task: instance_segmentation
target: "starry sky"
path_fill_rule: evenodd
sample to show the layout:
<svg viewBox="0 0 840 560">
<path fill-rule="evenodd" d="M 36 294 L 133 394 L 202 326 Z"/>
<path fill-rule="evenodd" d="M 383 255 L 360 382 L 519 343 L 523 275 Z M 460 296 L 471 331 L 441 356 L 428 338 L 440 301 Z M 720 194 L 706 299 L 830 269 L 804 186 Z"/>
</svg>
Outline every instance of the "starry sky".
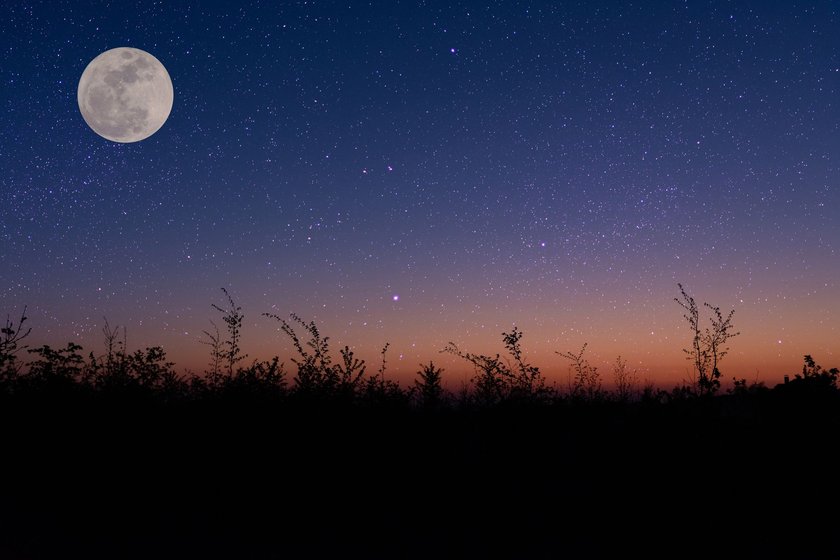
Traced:
<svg viewBox="0 0 840 560">
<path fill-rule="evenodd" d="M 801 369 L 803 353 L 827 367 L 840 365 L 840 43 L 840 4 L 829 2 L 686 2 L 176 2 L 9 2 L 0 7 L 0 312 L 16 315 L 27 305 L 32 344 L 76 342 L 101 353 L 103 321 L 127 327 L 129 348 L 162 345 L 179 369 L 201 372 L 209 359 L 202 331 L 223 322 L 211 304 L 224 304 L 224 286 L 244 311 L 243 347 L 251 358 L 290 357 L 291 347 L 265 312 L 314 320 L 337 348 L 347 343 L 375 369 L 386 341 L 389 375 L 404 381 L 431 359 L 444 366 L 450 388 L 471 372 L 441 350 L 449 340 L 471 353 L 503 352 L 501 333 L 519 326 L 526 355 L 551 379 L 565 382 L 568 364 L 555 351 L 577 351 L 586 341 L 588 358 L 605 376 L 618 353 L 646 380 L 672 385 L 687 377 L 690 334 L 675 299 L 680 282 L 697 300 L 733 310 L 737 336 L 721 368 L 724 376 L 776 383 Z M 88 62 L 105 50 L 122 46 L 144 49 L 165 64 L 175 89 L 174 107 L 162 129 L 142 142 L 120 145 L 94 134 L 81 117 L 76 98 L 79 79 Z"/>
</svg>

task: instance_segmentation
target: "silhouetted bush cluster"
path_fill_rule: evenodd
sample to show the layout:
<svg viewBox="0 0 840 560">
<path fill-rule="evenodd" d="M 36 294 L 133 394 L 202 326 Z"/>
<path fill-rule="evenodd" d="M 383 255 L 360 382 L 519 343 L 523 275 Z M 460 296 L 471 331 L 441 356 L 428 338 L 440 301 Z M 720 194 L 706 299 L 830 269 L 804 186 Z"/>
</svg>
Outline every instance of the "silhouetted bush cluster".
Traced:
<svg viewBox="0 0 840 560">
<path fill-rule="evenodd" d="M 7 398 L 16 394 L 82 395 L 156 401 L 161 403 L 220 399 L 231 399 L 281 403 L 287 400 L 345 406 L 408 408 L 430 410 L 608 403 L 664 404 L 714 396 L 720 386 L 721 374 L 718 365 L 726 353 L 725 342 L 739 333 L 731 333 L 732 311 L 725 318 L 717 307 L 705 304 L 713 313 L 710 329 L 700 329 L 699 307 L 680 284 L 682 299 L 677 299 L 693 332 L 692 347 L 684 351 L 694 367 L 695 378 L 666 391 L 649 383 L 640 388 L 637 375 L 619 355 L 611 372 L 616 390 L 605 389 L 600 371 L 585 358 L 586 344 L 577 352 L 556 352 L 570 361 L 568 388 L 548 385 L 539 368 L 526 360 L 522 345 L 523 333 L 516 327 L 501 336 L 507 356 L 468 353 L 451 342 L 441 351 L 458 356 L 473 367 L 474 375 L 458 393 L 444 390 L 442 371 L 431 362 L 421 365 L 414 382 L 405 388 L 386 376 L 388 343 L 381 350 L 381 365 L 375 373 L 369 373 L 367 364 L 348 346 L 339 349 L 338 356 L 333 355 L 328 336 L 324 336 L 315 324 L 291 313 L 289 320 L 268 312 L 263 315 L 278 322 L 295 351 L 290 372 L 277 355 L 268 361 L 253 360 L 249 365 L 241 348 L 242 310 L 225 289 L 226 305 L 211 307 L 221 313 L 225 328 L 222 334 L 215 323 L 202 342 L 210 347 L 210 360 L 206 372 L 178 374 L 160 346 L 128 351 L 125 328 L 111 328 L 106 319 L 103 331 L 105 351 L 102 355 L 84 354 L 81 346 L 72 342 L 59 349 L 45 345 L 30 349 L 23 343 L 31 331 L 26 324 L 26 309 L 16 321 L 7 318 L 0 340 L 0 390 Z M 807 354 L 802 372 L 775 389 L 787 395 L 835 398 L 837 391 L 838 368 L 824 370 Z M 735 379 L 726 396 L 757 396 L 771 391 L 761 383 L 749 383 L 744 379 Z"/>
<path fill-rule="evenodd" d="M 249 360 L 241 349 L 242 311 L 225 291 L 226 303 L 212 308 L 222 314 L 224 328 L 205 331 L 211 359 L 203 373 L 178 373 L 160 346 L 130 351 L 125 329 L 103 326 L 104 350 L 86 353 L 79 345 L 29 347 L 26 311 L 0 331 L 0 482 L 0 558 L 521 558 L 714 557 L 725 556 L 759 558 L 836 558 L 840 551 L 833 517 L 820 513 L 840 498 L 826 465 L 832 465 L 840 412 L 839 370 L 822 368 L 808 355 L 802 370 L 773 388 L 736 378 L 728 391 L 719 391 L 720 363 L 730 322 L 714 310 L 710 329 L 699 329 L 699 306 L 687 303 L 693 340 L 687 356 L 697 368 L 694 378 L 667 391 L 642 382 L 619 356 L 609 374 L 588 363 L 585 345 L 577 352 L 557 352 L 571 363 L 566 387 L 551 385 L 525 355 L 521 330 L 501 333 L 505 354 L 472 354 L 450 343 L 444 349 L 474 368 L 471 381 L 457 391 L 445 390 L 443 370 L 432 361 L 422 365 L 411 383 L 404 387 L 388 377 L 386 343 L 375 371 L 346 346 L 334 353 L 329 340 L 312 321 L 268 315 L 295 350 L 290 360 Z"/>
</svg>

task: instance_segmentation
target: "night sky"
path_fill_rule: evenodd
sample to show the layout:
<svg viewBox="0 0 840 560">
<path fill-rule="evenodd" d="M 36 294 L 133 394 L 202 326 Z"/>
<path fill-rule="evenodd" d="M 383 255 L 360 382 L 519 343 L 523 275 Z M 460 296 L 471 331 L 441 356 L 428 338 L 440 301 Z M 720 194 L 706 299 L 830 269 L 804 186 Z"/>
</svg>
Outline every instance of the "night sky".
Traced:
<svg viewBox="0 0 840 560">
<path fill-rule="evenodd" d="M 441 350 L 450 340 L 471 353 L 503 352 L 501 333 L 519 326 L 526 355 L 553 380 L 566 380 L 567 363 L 555 351 L 576 351 L 588 341 L 587 355 L 608 379 L 609 364 L 621 353 L 644 379 L 671 385 L 687 377 L 690 334 L 675 299 L 679 281 L 694 298 L 735 311 L 731 352 L 720 366 L 724 376 L 775 383 L 800 369 L 804 353 L 828 368 L 840 363 L 840 4 L 829 2 L 416 2 L 174 3 L 3 2 L 0 18 L 0 313 L 14 316 L 28 306 L 30 345 L 74 342 L 101 354 L 103 321 L 127 327 L 129 349 L 161 344 L 178 368 L 201 372 L 209 361 L 202 331 L 224 322 L 210 304 L 224 304 L 224 286 L 246 314 L 242 345 L 251 358 L 290 357 L 291 346 L 263 311 L 315 321 L 337 348 L 347 343 L 377 368 L 380 348 L 389 341 L 388 374 L 405 381 L 422 360 L 444 364 L 451 389 L 470 371 Z M 87 126 L 77 106 L 78 81 L 87 64 L 101 52 L 123 45 L 145 50 L 162 61 L 174 83 L 174 108 L 162 128 L 147 140 L 123 145 L 102 139 Z"/>
</svg>

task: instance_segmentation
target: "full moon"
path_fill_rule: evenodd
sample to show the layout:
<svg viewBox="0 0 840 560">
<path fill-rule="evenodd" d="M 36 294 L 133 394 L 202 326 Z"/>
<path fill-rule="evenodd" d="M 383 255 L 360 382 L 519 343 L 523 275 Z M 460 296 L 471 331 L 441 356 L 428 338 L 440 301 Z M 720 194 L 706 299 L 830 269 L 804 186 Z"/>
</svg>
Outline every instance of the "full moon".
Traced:
<svg viewBox="0 0 840 560">
<path fill-rule="evenodd" d="M 111 141 L 123 143 L 136 142 L 147 138 L 159 130 L 168 118 L 173 104 L 173 86 L 166 68 L 152 55 L 142 50 L 128 47 L 120 47 L 103 52 L 91 61 L 85 69 L 79 81 L 78 90 L 78 104 L 84 120 L 93 131 Z"/>
</svg>

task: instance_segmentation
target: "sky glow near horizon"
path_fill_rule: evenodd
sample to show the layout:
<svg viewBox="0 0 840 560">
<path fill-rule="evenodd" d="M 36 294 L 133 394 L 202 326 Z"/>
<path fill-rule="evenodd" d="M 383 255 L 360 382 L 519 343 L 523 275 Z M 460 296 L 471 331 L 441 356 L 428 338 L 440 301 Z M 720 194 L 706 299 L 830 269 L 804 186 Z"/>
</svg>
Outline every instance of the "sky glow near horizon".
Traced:
<svg viewBox="0 0 840 560">
<path fill-rule="evenodd" d="M 680 282 L 696 300 L 734 310 L 735 337 L 721 368 L 724 377 L 775 382 L 800 370 L 804 353 L 826 367 L 840 366 L 840 51 L 837 3 L 679 2 L 675 3 L 437 2 L 363 4 L 331 2 L 251 3 L 241 6 L 120 4 L 107 11 L 69 2 L 4 5 L 0 10 L 0 77 L 3 82 L 0 141 L 0 313 L 15 317 L 28 305 L 31 345 L 76 343 L 101 354 L 103 322 L 127 327 L 130 349 L 160 344 L 179 368 L 201 371 L 209 361 L 201 332 L 223 322 L 211 304 L 224 304 L 224 286 L 244 311 L 243 347 L 253 360 L 279 355 L 290 366 L 291 346 L 267 313 L 314 320 L 336 349 L 350 344 L 375 372 L 387 342 L 388 375 L 407 381 L 421 362 L 436 361 L 452 389 L 471 376 L 467 365 L 439 352 L 450 341 L 472 353 L 503 353 L 501 332 L 520 327 L 526 356 L 558 384 L 566 381 L 567 363 L 555 351 L 578 351 L 583 344 L 608 385 L 611 364 L 620 353 L 642 378 L 669 386 L 690 376 L 682 351 L 691 337 L 675 299 Z M 134 145 L 113 144 L 88 130 L 76 104 L 76 86 L 89 60 L 118 45 L 147 50 L 166 66 L 176 91 L 171 116 L 156 134 Z"/>
</svg>

